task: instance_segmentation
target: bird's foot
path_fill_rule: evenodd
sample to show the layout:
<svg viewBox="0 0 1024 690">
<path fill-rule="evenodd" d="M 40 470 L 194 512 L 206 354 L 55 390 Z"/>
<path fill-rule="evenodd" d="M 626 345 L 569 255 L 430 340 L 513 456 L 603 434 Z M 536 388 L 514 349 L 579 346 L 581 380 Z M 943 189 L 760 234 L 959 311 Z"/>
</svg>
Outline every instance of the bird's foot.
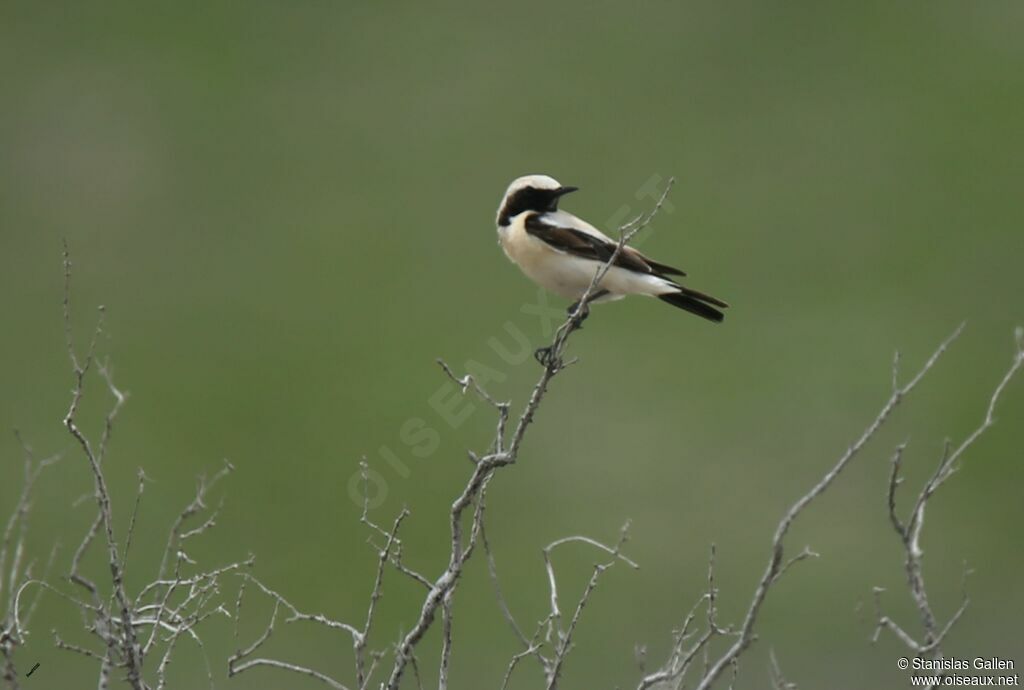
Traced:
<svg viewBox="0 0 1024 690">
<path fill-rule="evenodd" d="M 581 331 L 583 327 L 582 324 L 590 315 L 590 311 L 589 302 L 581 304 L 578 300 L 567 308 L 567 317 L 571 318 L 579 312 L 576 318 L 576 329 Z"/>
<path fill-rule="evenodd" d="M 547 369 L 556 369 L 560 367 L 560 359 L 555 355 L 553 346 L 539 348 L 534 352 L 534 356 L 538 363 Z"/>
<path fill-rule="evenodd" d="M 608 295 L 610 290 L 602 289 L 591 294 L 586 301 L 580 300 L 572 304 L 567 310 L 567 317 L 572 318 L 578 312 L 576 319 L 576 330 L 582 329 L 582 323 L 590 316 L 590 304 L 599 299 Z"/>
</svg>

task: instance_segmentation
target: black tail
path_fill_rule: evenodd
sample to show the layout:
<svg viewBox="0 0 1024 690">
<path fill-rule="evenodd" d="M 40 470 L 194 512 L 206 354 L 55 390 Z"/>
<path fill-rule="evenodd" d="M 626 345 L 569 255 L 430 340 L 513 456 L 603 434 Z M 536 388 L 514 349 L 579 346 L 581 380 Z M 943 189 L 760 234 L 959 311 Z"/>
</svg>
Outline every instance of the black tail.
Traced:
<svg viewBox="0 0 1024 690">
<path fill-rule="evenodd" d="M 691 289 L 680 287 L 678 292 L 658 295 L 659 299 L 676 307 L 719 324 L 724 320 L 724 314 L 713 306 L 714 305 L 725 308 L 729 305 L 718 299 Z"/>
</svg>

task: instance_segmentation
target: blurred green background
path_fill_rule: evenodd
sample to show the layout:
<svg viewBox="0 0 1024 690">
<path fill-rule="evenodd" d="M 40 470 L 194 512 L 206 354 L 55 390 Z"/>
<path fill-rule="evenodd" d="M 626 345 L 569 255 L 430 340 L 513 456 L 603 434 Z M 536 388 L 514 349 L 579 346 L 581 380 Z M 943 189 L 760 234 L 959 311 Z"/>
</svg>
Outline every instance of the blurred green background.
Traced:
<svg viewBox="0 0 1024 690">
<path fill-rule="evenodd" d="M 29 538 L 38 558 L 58 539 L 62 571 L 93 512 L 73 500 L 91 489 L 86 468 L 60 425 L 72 381 L 63 348 L 61 237 L 73 251 L 76 336 L 87 337 L 98 303 L 108 307 L 108 330 L 100 345 L 131 397 L 117 427 L 107 470 L 123 535 L 139 466 L 150 476 L 129 578 L 134 587 L 152 577 L 170 520 L 191 497 L 196 475 L 230 459 L 238 470 L 214 493 L 225 502 L 219 526 L 190 552 L 210 565 L 257 554 L 257 574 L 303 608 L 354 621 L 364 617 L 375 559 L 348 487 L 363 455 L 387 486 L 372 517 L 386 523 L 407 504 L 406 559 L 431 575 L 446 562 L 446 510 L 469 471 L 464 450 L 485 446 L 494 419 L 481 405 L 454 430 L 428 402 L 445 384 L 435 357 L 461 370 L 471 359 L 496 371 L 492 392 L 521 406 L 540 371 L 533 360 L 510 366 L 494 353 L 489 338 L 514 348 L 507 324 L 542 345 L 543 322 L 521 310 L 537 293 L 497 248 L 492 217 L 506 184 L 520 174 L 544 172 L 582 188 L 562 205 L 600 225 L 651 206 L 635 192 L 654 177 L 679 179 L 666 211 L 643 240 L 644 251 L 689 270 L 689 283 L 734 304 L 721 328 L 641 298 L 602 307 L 570 344 L 581 363 L 556 380 L 516 465 L 491 485 L 488 528 L 510 605 L 528 629 L 547 607 L 541 547 L 569 533 L 609 540 L 632 518 L 628 553 L 642 569 L 613 568 L 586 609 L 564 687 L 609 688 L 636 684 L 635 644 L 647 644 L 652 667 L 668 648 L 670 632 L 702 590 L 709 544 L 717 543 L 722 621 L 739 621 L 765 563 L 770 536 L 784 508 L 811 485 L 874 416 L 889 392 L 891 354 L 903 350 L 906 376 L 964 319 L 966 334 L 829 494 L 795 525 L 790 548 L 810 545 L 823 556 L 792 571 L 765 605 L 758 642 L 743 662 L 738 688 L 767 687 L 769 650 L 774 649 L 789 679 L 809 688 L 900 687 L 907 679 L 894 663 L 904 651 L 889 635 L 871 647 L 871 587 L 885 586 L 887 611 L 918 632 L 883 499 L 891 448 L 909 436 L 904 502 L 931 471 L 945 436 L 961 440 L 981 418 L 989 393 L 1011 359 L 1013 327 L 1024 322 L 1024 5 L 1014 0 L 973 3 L 541 2 L 485 3 L 38 3 L 7 0 L 0 10 L 0 426 L 19 430 L 40 453 L 70 451 L 39 486 Z M 942 617 L 957 608 L 964 561 L 972 568 L 970 609 L 949 638 L 947 653 L 1024 659 L 1021 524 L 1024 385 L 1015 380 L 992 428 L 931 506 L 923 544 L 933 604 Z M 453 688 L 496 687 L 516 646 L 477 558 L 458 592 Z M 20 665 L 43 664 L 25 688 L 85 687 L 95 683 L 92 663 L 52 648 L 51 627 L 71 637 L 79 618 L 51 597 L 42 606 Z M 267 652 L 351 680 L 350 641 L 310 627 L 281 629 Z M 224 659 L 235 646 L 229 621 L 215 620 L 205 634 L 219 688 L 321 688 L 315 681 L 264 669 L 226 681 Z M 390 573 L 372 646 L 385 647 L 415 621 L 423 591 Z M 597 556 L 581 546 L 566 548 L 557 559 L 564 601 L 575 601 Z M 0 513 L 13 506 L 20 469 L 20 447 L 6 430 L 0 445 Z M 183 644 L 172 687 L 203 687 L 201 656 Z M 418 458 L 410 440 L 410 420 L 436 431 L 437 449 Z M 243 643 L 261 633 L 268 608 L 252 605 L 241 623 Z M 84 419 L 94 431 L 108 400 L 94 379 Z M 436 629 L 420 651 L 428 686 L 435 683 Z M 539 671 L 525 663 L 513 687 L 538 687 Z"/>
</svg>

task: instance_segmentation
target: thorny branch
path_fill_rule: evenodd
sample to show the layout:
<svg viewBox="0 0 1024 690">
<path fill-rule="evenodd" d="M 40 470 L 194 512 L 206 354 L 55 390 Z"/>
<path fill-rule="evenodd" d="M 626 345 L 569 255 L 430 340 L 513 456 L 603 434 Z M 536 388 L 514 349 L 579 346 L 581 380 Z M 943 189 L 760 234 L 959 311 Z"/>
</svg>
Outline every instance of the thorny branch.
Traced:
<svg viewBox="0 0 1024 690">
<path fill-rule="evenodd" d="M 48 583 L 45 575 L 38 579 L 14 566 L 12 580 L 7 618 L 4 622 L 3 639 L 18 645 L 28 633 L 27 625 L 39 595 L 46 590 L 79 608 L 87 631 L 97 638 L 102 648 L 98 650 L 66 642 L 55 633 L 55 646 L 95 660 L 99 665 L 99 690 L 109 687 L 114 670 L 121 670 L 127 683 L 136 690 L 164 689 L 167 683 L 167 674 L 178 638 L 186 636 L 205 654 L 205 648 L 196 628 L 215 613 L 228 613 L 219 603 L 221 575 L 251 565 L 251 559 L 207 570 L 198 569 L 184 550 L 184 543 L 215 526 L 216 510 L 199 525 L 184 531 L 185 520 L 206 510 L 204 498 L 208 490 L 232 468 L 229 463 L 208 482 L 201 478 L 196 496 L 175 523 L 157 578 L 144 586 L 136 597 L 130 596 L 124 578 L 146 479 L 141 468 L 138 472 L 139 483 L 123 547 L 115 536 L 113 503 L 103 468 L 117 417 L 128 396 L 115 385 L 109 365 L 96 359 L 96 346 L 103 329 L 103 308 L 83 356 L 77 351 L 72 334 L 71 303 L 71 260 L 65 243 L 63 316 L 67 350 L 73 373 L 72 399 L 62 422 L 85 457 L 92 476 L 97 513 L 73 555 L 68 574 L 68 580 L 86 594 L 81 599 Z M 95 369 L 114 401 L 107 411 L 97 443 L 77 422 L 88 376 Z M 83 573 L 83 560 L 98 537 L 105 547 L 109 579 L 102 585 Z M 28 494 L 39 472 L 50 460 L 33 465 L 30 451 L 26 445 L 26 486 L 16 511 L 23 533 Z M 158 662 L 147 680 L 145 661 L 159 649 Z M 38 591 L 30 602 L 22 601 L 27 591 L 34 586 Z M 0 566 L 6 557 L 6 545 L 0 548 Z M 167 574 L 167 565 L 173 557 L 173 572 Z M 207 675 L 212 686 L 212 672 L 207 661 Z M 15 558 L 20 561 L 20 539 Z"/>
<path fill-rule="evenodd" d="M 771 589 L 797 562 L 819 555 L 807 547 L 788 559 L 784 558 L 785 539 L 794 521 L 814 500 L 827 490 L 839 475 L 879 431 L 896 408 L 934 366 L 963 329 L 962 324 L 937 349 L 912 378 L 904 385 L 899 384 L 899 355 L 894 359 L 892 392 L 873 421 L 819 481 L 790 507 L 778 524 L 773 537 L 767 566 L 756 587 L 742 623 L 736 631 L 719 629 L 716 633 L 734 636 L 735 640 L 714 661 L 707 664 L 696 686 L 697 690 L 708 690 L 730 667 L 735 675 L 739 658 L 756 639 L 755 628 L 761 608 Z M 916 640 L 888 617 L 882 615 L 879 601 L 880 589 L 875 592 L 879 618 L 875 639 L 883 628 L 888 628 L 916 654 L 940 654 L 939 646 L 952 626 L 959 620 L 967 605 L 966 593 L 959 609 L 944 626 L 939 626 L 928 602 L 921 572 L 921 553 L 919 541 L 925 505 L 934 492 L 956 469 L 965 451 L 993 424 L 996 405 L 1008 384 L 1024 363 L 1024 335 L 1018 328 L 1017 349 L 1012 364 L 997 386 L 989 402 L 984 420 L 956 450 L 946 449 L 933 475 L 920 492 L 908 519 L 905 523 L 897 513 L 895 495 L 900 479 L 901 460 L 905 444 L 898 447 L 894 453 L 888 491 L 889 518 L 905 547 L 907 578 L 921 617 L 924 634 L 922 643 Z M 637 690 L 658 687 L 681 687 L 693 656 L 690 652 L 683 653 L 683 643 L 691 637 L 692 610 L 674 636 L 675 641 L 668 659 L 658 671 L 646 675 L 637 686 Z M 776 687 L 796 687 L 783 678 L 773 654 L 771 678 Z M 709 610 L 713 610 L 714 588 L 711 583 L 704 597 L 709 601 Z M 695 653 L 700 647 L 706 653 L 707 632 L 692 649 Z M 710 619 L 706 630 L 713 631 L 717 627 Z"/>
<path fill-rule="evenodd" d="M 772 587 L 789 566 L 805 557 L 801 554 L 787 564 L 783 559 L 784 555 L 785 537 L 796 518 L 818 497 L 828 489 L 840 474 L 878 432 L 903 400 L 918 384 L 963 330 L 962 324 L 938 348 L 909 382 L 902 386 L 895 383 L 891 394 L 876 417 L 816 485 L 794 503 L 779 522 L 772 540 L 768 564 L 756 587 L 745 617 L 738 631 L 737 638 L 710 666 L 697 686 L 697 690 L 708 690 L 728 667 L 734 666 L 740 656 L 753 642 L 756 636 L 754 630 L 761 608 Z"/>
<path fill-rule="evenodd" d="M 658 670 L 645 675 L 637 685 L 637 690 L 645 690 L 652 688 L 682 687 L 684 679 L 696 660 L 702 655 L 707 655 L 712 640 L 718 637 L 732 636 L 736 634 L 731 627 L 721 627 L 717 620 L 717 610 L 718 592 L 715 582 L 715 569 L 716 547 L 712 544 L 708 561 L 706 590 L 697 600 L 684 618 L 679 628 L 673 631 L 673 644 L 667 659 Z M 704 620 L 698 624 L 698 615 L 702 607 L 705 609 Z"/>
<path fill-rule="evenodd" d="M 940 625 L 930 603 L 923 575 L 923 551 L 920 544 L 926 506 L 935 493 L 959 468 L 964 454 L 995 422 L 995 410 L 1010 381 L 1024 365 L 1024 329 L 1018 328 L 1015 334 L 1015 352 L 1010 366 L 991 394 L 984 417 L 978 426 L 954 449 L 948 440 L 944 446 L 936 468 L 917 495 L 906 520 L 900 518 L 896 496 L 898 487 L 903 481 L 901 471 L 906 442 L 896 447 L 892 456 L 887 495 L 887 503 L 890 522 L 900 541 L 904 552 L 904 567 L 909 591 L 918 611 L 922 630 L 922 638 L 916 638 L 882 612 L 881 601 L 882 588 L 875 588 L 873 595 L 878 618 L 872 640 L 877 641 L 883 629 L 888 629 L 914 654 L 919 657 L 930 655 L 934 658 L 942 657 L 942 644 L 948 633 L 965 612 L 969 602 L 966 587 L 966 579 L 970 572 L 965 567 L 963 592 L 960 605 L 944 625 Z M 893 367 L 895 381 L 898 374 L 899 356 L 896 356 Z"/>
<path fill-rule="evenodd" d="M 551 613 L 546 619 L 548 623 L 548 639 L 555 647 L 555 657 L 543 666 L 547 680 L 546 690 L 557 690 L 564 662 L 571 649 L 573 635 L 579 623 L 583 610 L 597 586 L 600 576 L 620 560 L 635 568 L 640 566 L 620 553 L 622 547 L 628 538 L 628 521 L 622 528 L 618 542 L 612 548 L 586 537 L 569 537 L 558 540 L 544 548 L 544 559 L 550 586 Z M 571 542 L 582 542 L 596 547 L 611 555 L 611 560 L 594 565 L 592 575 L 578 601 L 568 625 L 563 629 L 561 623 L 562 616 L 558 608 L 558 600 L 555 574 L 551 559 L 552 549 Z"/>
<path fill-rule="evenodd" d="M 24 459 L 22 487 L 14 508 L 6 521 L 0 541 L 0 600 L 3 604 L 3 615 L 0 619 L 0 653 L 3 657 L 3 679 L 9 687 L 15 690 L 19 687 L 19 676 L 14 659 L 14 648 L 22 642 L 23 627 L 28 625 L 38 600 L 38 596 L 30 603 L 20 621 L 15 613 L 16 594 L 22 584 L 33 579 L 34 562 L 25 563 L 25 544 L 32 494 L 35 484 L 45 469 L 59 461 L 60 455 L 37 460 L 32 449 L 16 430 L 15 435 L 22 448 Z M 46 577 L 56 555 L 55 547 L 41 577 Z"/>
</svg>

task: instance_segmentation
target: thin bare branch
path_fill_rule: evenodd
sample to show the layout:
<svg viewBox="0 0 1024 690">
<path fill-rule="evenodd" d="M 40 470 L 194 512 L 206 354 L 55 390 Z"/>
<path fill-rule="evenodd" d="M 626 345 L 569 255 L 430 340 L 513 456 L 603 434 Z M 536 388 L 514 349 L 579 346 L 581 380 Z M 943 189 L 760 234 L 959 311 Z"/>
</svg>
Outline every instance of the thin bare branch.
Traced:
<svg viewBox="0 0 1024 690">
<path fill-rule="evenodd" d="M 149 674 L 156 677 L 156 687 L 162 689 L 169 683 L 167 674 L 178 638 L 186 637 L 197 645 L 206 662 L 208 680 L 212 683 L 212 672 L 198 627 L 214 615 L 228 613 L 219 600 L 221 575 L 251 564 L 246 560 L 211 569 L 201 570 L 180 548 L 180 543 L 213 527 L 213 515 L 198 527 L 183 533 L 180 519 L 171 532 L 176 555 L 173 577 L 166 577 L 166 563 L 161 565 L 161 573 L 134 598 L 129 595 L 125 579 L 126 564 L 134 540 L 147 478 L 140 467 L 137 488 L 123 545 L 115 536 L 113 502 L 104 469 L 117 419 L 128 395 L 115 385 L 109 363 L 97 361 L 96 346 L 103 331 L 104 313 L 102 307 L 85 353 L 78 352 L 73 337 L 70 288 L 71 263 L 65 243 L 64 262 L 64 330 L 73 379 L 71 398 L 62 423 L 83 455 L 91 476 L 96 512 L 71 558 L 68 580 L 87 595 L 83 599 L 46 582 L 57 552 L 54 547 L 41 578 L 32 577 L 33 563 L 22 567 L 22 539 L 16 543 L 11 570 L 4 568 L 12 531 L 8 528 L 0 545 L 0 573 L 11 572 L 19 577 L 7 585 L 20 583 L 13 592 L 9 614 L 0 630 L 0 646 L 8 650 L 7 642 L 19 641 L 42 594 L 53 594 L 79 611 L 84 628 L 103 645 L 99 650 L 66 642 L 55 633 L 55 645 L 98 662 L 98 688 L 108 688 L 115 673 L 136 690 L 148 690 L 153 686 L 146 678 L 145 659 L 155 646 L 164 646 L 160 662 Z M 113 400 L 105 414 L 98 439 L 90 435 L 78 422 L 90 376 L 94 370 Z M 87 553 L 98 539 L 105 549 L 107 576 L 100 578 L 87 573 Z M 52 463 L 54 458 L 33 463 L 31 449 L 22 441 L 26 456 L 26 494 L 43 468 Z M 202 497 L 211 484 L 201 482 L 197 498 L 186 512 L 189 516 L 205 508 Z M 22 517 L 27 510 L 27 498 L 18 503 L 18 512 Z M 138 636 L 149 627 L 149 640 L 142 646 Z M 214 482 L 230 468 L 230 464 L 214 478 Z M 155 603 L 145 603 L 151 594 Z"/>
<path fill-rule="evenodd" d="M 628 539 L 629 521 L 622 527 L 619 539 L 614 547 L 609 547 L 586 537 L 561 539 L 548 546 L 543 552 L 551 586 L 551 619 L 557 627 L 561 616 L 557 611 L 557 598 L 554 575 L 550 559 L 551 550 L 557 546 L 572 541 L 581 541 L 598 547 L 611 555 L 611 560 L 594 565 L 593 572 L 576 606 L 567 628 L 563 631 L 559 630 L 559 638 L 554 657 L 547 675 L 547 690 L 557 690 L 565 660 L 572 646 L 572 639 L 581 617 L 584 608 L 598 585 L 601 576 L 619 560 L 623 560 L 635 568 L 639 567 L 620 553 L 622 547 Z"/>
<path fill-rule="evenodd" d="M 923 574 L 923 550 L 920 543 L 924 523 L 925 509 L 939 487 L 956 471 L 963 456 L 995 422 L 995 411 L 1008 385 L 1024 364 L 1024 333 L 1019 327 L 1015 333 L 1015 352 L 1010 365 L 990 395 L 983 419 L 955 449 L 947 440 L 934 471 L 918 493 L 906 521 L 899 517 L 896 498 L 897 487 L 902 483 L 902 457 L 906 443 L 896 448 L 892 458 L 887 494 L 888 513 L 894 530 L 899 538 L 904 552 L 904 567 L 908 589 L 917 609 L 922 631 L 920 640 L 883 613 L 881 602 L 881 588 L 875 588 L 874 596 L 877 621 L 871 641 L 877 641 L 882 630 L 887 629 L 917 656 L 931 655 L 935 659 L 942 657 L 942 644 L 950 631 L 960 619 L 970 604 L 965 582 L 970 571 L 965 565 L 963 595 L 959 607 L 944 625 L 940 624 L 930 602 Z"/>
<path fill-rule="evenodd" d="M 728 649 L 715 660 L 697 686 L 697 690 L 708 690 L 751 644 L 754 640 L 754 627 L 763 604 L 773 584 L 777 582 L 784 565 L 784 541 L 793 522 L 815 499 L 827 490 L 840 474 L 882 427 L 895 409 L 933 367 L 965 327 L 962 323 L 935 351 L 910 381 L 901 387 L 897 385 L 877 416 L 817 484 L 795 502 L 779 522 L 772 540 L 770 555 L 766 568 L 755 590 L 736 640 Z M 894 364 L 894 372 L 899 368 Z"/>
<path fill-rule="evenodd" d="M 787 681 L 782 671 L 775 653 L 774 648 L 770 652 L 770 676 L 773 690 L 798 690 L 797 684 Z"/>
</svg>

